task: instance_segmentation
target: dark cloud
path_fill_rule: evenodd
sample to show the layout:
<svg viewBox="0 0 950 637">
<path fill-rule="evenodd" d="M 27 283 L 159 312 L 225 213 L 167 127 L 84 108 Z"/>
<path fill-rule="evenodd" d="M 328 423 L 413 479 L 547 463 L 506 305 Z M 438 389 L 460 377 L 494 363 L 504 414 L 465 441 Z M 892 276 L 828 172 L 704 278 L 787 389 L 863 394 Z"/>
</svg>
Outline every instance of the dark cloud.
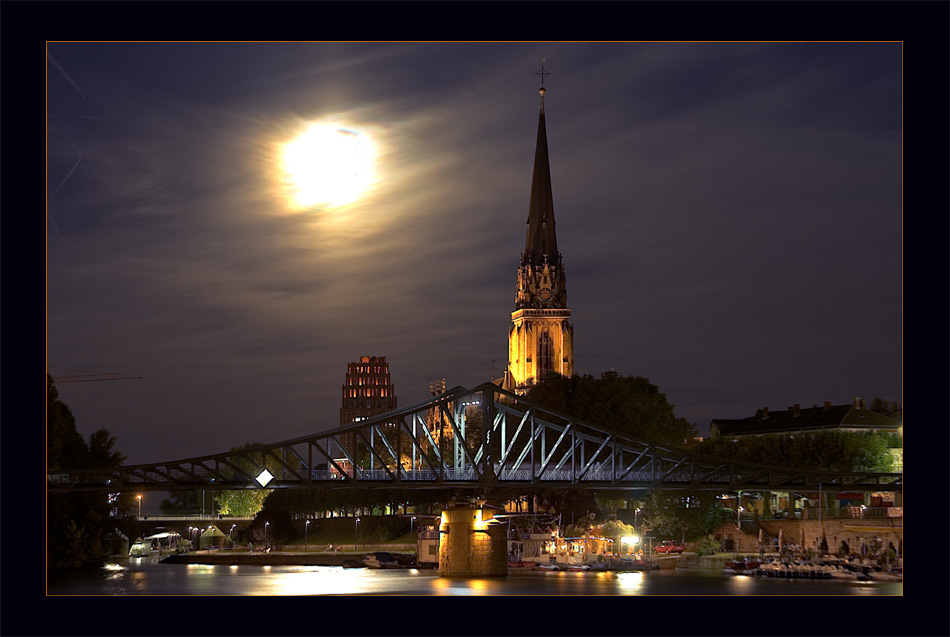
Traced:
<svg viewBox="0 0 950 637">
<path fill-rule="evenodd" d="M 49 69 L 48 364 L 94 371 L 143 371 L 143 380 L 61 385 L 84 433 L 107 426 L 134 463 L 214 453 L 250 440 L 280 440 L 336 426 L 346 364 L 364 354 L 387 356 L 402 405 L 424 398 L 431 380 L 474 386 L 504 368 L 517 265 L 523 245 L 537 122 L 539 57 L 547 57 L 546 108 L 559 246 L 564 256 L 574 320 L 577 372 L 596 374 L 608 369 L 650 377 L 683 415 L 705 429 L 712 418 L 748 416 L 756 407 L 848 401 L 855 395 L 901 401 L 901 86 L 900 44 L 51 44 Z M 293 210 L 285 204 L 276 151 L 303 123 L 332 115 L 379 140 L 380 181 L 364 199 L 345 209 Z"/>
</svg>

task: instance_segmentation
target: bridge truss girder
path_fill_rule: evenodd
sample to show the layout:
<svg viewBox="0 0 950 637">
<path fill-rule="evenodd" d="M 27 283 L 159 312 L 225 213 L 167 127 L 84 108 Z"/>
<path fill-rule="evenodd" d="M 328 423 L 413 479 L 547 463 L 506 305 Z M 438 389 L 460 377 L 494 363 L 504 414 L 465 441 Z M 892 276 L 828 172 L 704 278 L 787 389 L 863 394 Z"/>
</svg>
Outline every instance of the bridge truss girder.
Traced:
<svg viewBox="0 0 950 637">
<path fill-rule="evenodd" d="M 333 488 L 436 488 L 485 489 L 499 487 L 541 487 L 604 490 L 656 489 L 772 491 L 865 490 L 901 491 L 903 474 L 821 472 L 737 462 L 698 454 L 682 448 L 634 439 L 606 428 L 587 424 L 530 402 L 489 382 L 470 390 L 459 387 L 421 402 L 346 426 L 285 441 L 203 457 L 159 463 L 88 470 L 50 472 L 47 476 L 47 493 L 144 491 Z"/>
</svg>

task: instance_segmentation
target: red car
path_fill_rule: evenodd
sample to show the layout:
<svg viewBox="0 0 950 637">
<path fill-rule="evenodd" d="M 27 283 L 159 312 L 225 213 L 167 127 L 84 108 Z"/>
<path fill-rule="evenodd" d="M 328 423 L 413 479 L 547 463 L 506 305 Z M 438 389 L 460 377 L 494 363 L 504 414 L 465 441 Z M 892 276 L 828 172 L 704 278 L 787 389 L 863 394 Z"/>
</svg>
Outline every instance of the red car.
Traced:
<svg viewBox="0 0 950 637">
<path fill-rule="evenodd" d="M 683 553 L 685 550 L 685 545 L 680 542 L 672 541 L 664 541 L 655 547 L 655 553 Z"/>
</svg>

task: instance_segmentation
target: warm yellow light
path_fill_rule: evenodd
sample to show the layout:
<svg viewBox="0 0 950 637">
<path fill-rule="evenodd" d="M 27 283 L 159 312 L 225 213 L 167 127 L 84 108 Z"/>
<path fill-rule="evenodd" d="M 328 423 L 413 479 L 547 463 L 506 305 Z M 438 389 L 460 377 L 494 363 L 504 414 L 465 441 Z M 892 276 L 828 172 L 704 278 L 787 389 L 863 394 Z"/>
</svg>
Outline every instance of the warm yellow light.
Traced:
<svg viewBox="0 0 950 637">
<path fill-rule="evenodd" d="M 374 182 L 374 161 L 376 153 L 375 145 L 367 134 L 336 123 L 322 122 L 312 125 L 304 132 L 283 147 L 282 162 L 296 204 L 303 207 L 320 205 L 341 206 L 354 202 Z"/>
<path fill-rule="evenodd" d="M 641 539 L 637 536 L 626 536 L 621 538 L 621 542 L 624 544 L 638 544 Z"/>
</svg>

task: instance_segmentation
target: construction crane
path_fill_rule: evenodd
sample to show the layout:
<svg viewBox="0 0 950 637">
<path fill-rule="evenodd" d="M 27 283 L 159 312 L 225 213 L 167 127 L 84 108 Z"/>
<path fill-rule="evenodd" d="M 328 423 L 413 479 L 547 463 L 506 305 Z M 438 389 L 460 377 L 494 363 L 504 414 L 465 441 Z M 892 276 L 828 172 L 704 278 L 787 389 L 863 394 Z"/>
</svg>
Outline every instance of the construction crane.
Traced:
<svg viewBox="0 0 950 637">
<path fill-rule="evenodd" d="M 58 384 L 73 382 L 83 382 L 130 379 L 142 379 L 141 372 L 128 372 L 110 373 L 106 373 L 88 373 L 76 375 L 55 376 L 51 374 L 54 382 Z M 82 371 L 80 370 L 70 370 L 73 371 Z"/>
</svg>

